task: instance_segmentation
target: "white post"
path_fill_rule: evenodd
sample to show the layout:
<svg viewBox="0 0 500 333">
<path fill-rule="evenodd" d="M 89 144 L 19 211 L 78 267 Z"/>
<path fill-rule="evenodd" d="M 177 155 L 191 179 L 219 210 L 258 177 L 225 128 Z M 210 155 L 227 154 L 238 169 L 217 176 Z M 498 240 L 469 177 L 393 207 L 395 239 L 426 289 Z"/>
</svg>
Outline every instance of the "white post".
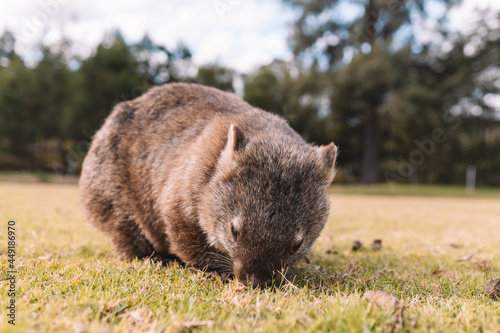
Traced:
<svg viewBox="0 0 500 333">
<path fill-rule="evenodd" d="M 418 179 L 418 172 L 416 168 L 415 167 L 414 172 L 410 173 L 409 178 L 410 186 L 413 188 L 417 188 L 418 190 L 418 184 L 419 186 Z"/>
<path fill-rule="evenodd" d="M 466 187 L 465 189 L 467 193 L 472 193 L 475 191 L 476 179 L 476 166 L 471 166 L 473 165 L 469 166 L 468 166 L 466 170 Z"/>
</svg>

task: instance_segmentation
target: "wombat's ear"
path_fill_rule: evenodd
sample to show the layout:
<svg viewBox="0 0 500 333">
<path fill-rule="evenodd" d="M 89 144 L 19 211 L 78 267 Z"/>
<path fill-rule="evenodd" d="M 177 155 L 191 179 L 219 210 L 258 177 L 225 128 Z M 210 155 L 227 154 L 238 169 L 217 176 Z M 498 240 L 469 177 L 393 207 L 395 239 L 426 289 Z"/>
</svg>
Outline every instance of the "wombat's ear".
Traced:
<svg viewBox="0 0 500 333">
<path fill-rule="evenodd" d="M 244 148 L 245 140 L 244 134 L 242 132 L 235 124 L 231 124 L 227 136 L 227 142 L 225 147 L 221 153 L 220 157 L 218 162 L 219 166 L 223 167 L 230 166 L 234 158 L 234 154 L 240 151 Z"/>
<path fill-rule="evenodd" d="M 226 150 L 237 151 L 243 148 L 244 144 L 245 138 L 242 132 L 236 125 L 232 124 L 231 123 L 229 130 L 227 139 Z"/>
<path fill-rule="evenodd" d="M 326 181 L 329 185 L 333 179 L 335 175 L 335 166 L 338 150 L 337 152 L 337 147 L 333 142 L 328 145 L 319 147 L 318 150 L 321 158 L 321 162 L 325 170 L 326 174 L 325 175 Z"/>
</svg>

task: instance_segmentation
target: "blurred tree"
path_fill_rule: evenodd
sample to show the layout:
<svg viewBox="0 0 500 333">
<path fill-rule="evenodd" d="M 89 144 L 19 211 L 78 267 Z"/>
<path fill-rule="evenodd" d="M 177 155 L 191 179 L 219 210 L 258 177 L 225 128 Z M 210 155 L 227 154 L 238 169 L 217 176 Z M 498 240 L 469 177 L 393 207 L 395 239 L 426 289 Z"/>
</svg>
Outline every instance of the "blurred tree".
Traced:
<svg viewBox="0 0 500 333">
<path fill-rule="evenodd" d="M 297 53 L 299 59 L 290 62 L 275 61 L 244 77 L 244 98 L 252 104 L 285 117 L 294 129 L 310 141 L 322 144 L 334 141 L 340 146 L 339 164 L 347 172 L 338 172 L 349 182 L 364 172 L 361 162 L 369 130 L 374 130 L 381 173 L 386 180 L 451 183 L 463 183 L 467 165 L 477 165 L 479 184 L 500 185 L 500 149 L 500 35 L 498 12 L 488 11 L 476 13 L 478 21 L 470 26 L 467 33 L 439 32 L 441 44 L 411 44 L 410 23 L 403 23 L 391 37 L 384 37 L 382 26 L 394 18 L 382 11 L 386 18 L 377 24 L 373 45 L 352 32 L 352 45 L 341 49 L 337 61 L 330 61 L 325 48 L 339 45 L 342 34 L 338 29 L 338 36 L 327 32 L 312 46 Z M 94 132 L 117 102 L 137 97 L 153 85 L 180 80 L 201 83 L 234 92 L 233 78 L 238 77 L 232 70 L 216 65 L 207 65 L 196 69 L 191 62 L 189 50 L 183 46 L 170 50 L 156 44 L 146 36 L 137 44 L 127 44 L 118 33 L 107 36 L 88 58 L 71 58 L 70 43 L 47 46 L 39 45 L 37 62 L 28 66 L 15 52 L 15 37 L 6 31 L 0 38 L 0 168 L 77 172 Z M 355 18 L 362 19 L 366 2 L 349 2 L 345 0 L 336 2 L 347 16 L 342 20 L 348 28 Z M 314 20 L 339 20 L 335 13 L 325 9 L 325 14 L 313 11 L 303 23 L 314 27 Z M 434 130 L 442 130 L 444 141 L 432 143 Z M 367 114 L 375 116 L 375 122 L 367 122 Z M 51 166 L 55 161 L 62 168 L 54 170 Z M 376 127 L 366 128 L 368 123 L 377 123 Z M 402 4 L 415 6 L 416 1 Z M 422 16 L 418 9 L 409 9 Z M 302 27 L 310 34 L 311 28 Z M 383 0 L 379 5 L 388 6 Z"/>
<path fill-rule="evenodd" d="M 121 99 L 127 99 L 133 91 L 143 84 L 137 74 L 138 65 L 129 48 L 124 41 L 119 32 L 107 37 L 105 41 L 99 44 L 94 54 L 83 60 L 77 74 L 77 88 L 74 94 L 72 103 L 74 107 L 67 120 L 66 135 L 76 141 L 83 140 L 89 140 L 88 133 L 97 130 L 109 113 L 114 104 Z"/>
<path fill-rule="evenodd" d="M 424 47 L 420 53 L 409 52 L 405 54 L 398 51 L 398 59 L 392 58 L 391 63 L 400 68 L 402 73 L 406 73 L 393 91 L 388 101 L 381 111 L 387 121 L 396 120 L 391 130 L 382 122 L 381 127 L 389 130 L 398 143 L 394 142 L 389 146 L 397 150 L 388 149 L 388 140 L 384 137 L 384 153 L 388 153 L 387 162 L 384 166 L 385 174 L 401 175 L 402 164 L 411 165 L 420 182 L 431 182 L 452 183 L 463 182 L 467 165 L 478 165 L 478 181 L 493 184 L 499 181 L 492 178 L 484 179 L 493 175 L 491 167 L 500 165 L 492 152 L 495 148 L 500 149 L 500 133 L 498 109 L 487 105 L 487 95 L 497 93 L 500 80 L 499 57 L 496 49 L 500 35 L 486 25 L 485 14 L 480 14 L 481 21 L 471 28 L 473 35 L 456 33 L 448 36 L 443 43 L 446 47 Z M 443 131 L 443 142 L 431 142 L 434 130 Z M 476 32 L 482 34 L 485 42 L 477 44 Z M 470 47 L 474 43 L 474 53 Z M 402 163 L 401 155 L 406 159 Z M 498 15 L 494 20 L 498 23 Z M 487 126 L 492 130 L 484 130 Z"/>
<path fill-rule="evenodd" d="M 7 67 L 10 63 L 11 59 L 14 57 L 15 53 L 14 49 L 15 45 L 15 38 L 13 34 L 9 30 L 5 30 L 3 35 L 0 38 L 0 66 Z"/>
<path fill-rule="evenodd" d="M 3 161 L 11 167 L 27 167 L 34 170 L 46 166 L 49 161 L 60 161 L 60 140 L 62 136 L 59 119 L 63 108 L 67 104 L 71 82 L 70 73 L 65 63 L 63 44 L 57 52 L 45 47 L 41 47 L 41 59 L 34 68 L 27 68 L 14 51 L 15 40 L 7 34 L 0 39 L 0 52 L 7 61 L 1 61 L 9 66 L 0 68 L 0 121 L 0 130 L 2 138 L 2 150 L 9 154 L 9 161 Z"/>
<path fill-rule="evenodd" d="M 284 64 L 278 61 L 274 61 L 272 64 L 262 67 L 253 75 L 247 75 L 245 79 L 244 94 L 244 99 L 251 104 L 265 110 L 284 116 L 284 109 L 289 101 L 283 95 L 282 86 L 291 83 L 289 82 L 281 82 L 278 78 L 279 74 L 284 74 L 286 78 L 290 81 L 288 72 L 282 73 L 281 68 Z M 279 73 L 275 73 L 276 69 L 273 72 L 273 66 L 279 70 Z"/>
<path fill-rule="evenodd" d="M 457 126 L 458 135 L 456 153 L 462 156 L 462 163 L 458 163 L 456 174 L 464 175 L 466 167 L 471 164 L 477 166 L 477 180 L 479 184 L 500 184 L 500 154 L 500 102 L 500 13 L 490 8 L 475 11 L 473 16 L 477 20 L 460 36 L 455 49 L 449 54 L 456 64 L 461 64 L 461 68 L 456 69 L 450 77 L 456 81 L 460 79 L 470 84 L 464 84 L 467 90 L 462 89 L 457 92 L 457 101 L 450 110 L 450 115 L 460 120 Z M 467 77 L 462 73 L 468 73 Z"/>
<path fill-rule="evenodd" d="M 72 103 L 76 108 L 70 113 L 70 118 L 67 122 L 66 135 L 77 141 L 90 139 L 89 134 L 98 129 L 114 105 L 122 101 L 129 100 L 137 97 L 148 90 L 151 86 L 173 81 L 177 81 L 184 77 L 182 73 L 189 64 L 191 54 L 188 49 L 182 46 L 173 51 L 169 51 L 165 47 L 155 44 L 146 36 L 137 44 L 127 45 L 118 31 L 108 36 L 97 48 L 94 54 L 81 62 L 81 66 L 77 72 L 77 86 Z"/>
<path fill-rule="evenodd" d="M 0 52 L 1 56 L 0 71 L 0 132 L 2 157 L 0 161 L 3 165 L 11 168 L 26 167 L 30 166 L 30 158 L 26 146 L 29 142 L 33 142 L 37 134 L 37 129 L 34 122 L 30 124 L 27 120 L 33 117 L 30 99 L 26 99 L 26 93 L 31 84 L 32 80 L 30 71 L 25 65 L 21 58 L 15 53 L 14 49 L 15 41 L 11 33 L 6 32 L 0 40 Z"/>
<path fill-rule="evenodd" d="M 207 65 L 199 67 L 197 75 L 195 79 L 196 82 L 204 85 L 214 87 L 221 90 L 230 92 L 234 92 L 234 86 L 233 84 L 235 72 L 230 69 L 216 65 Z"/>
<path fill-rule="evenodd" d="M 361 170 L 363 182 L 373 182 L 378 181 L 379 145 L 388 138 L 381 138 L 381 134 L 386 134 L 393 124 L 387 124 L 388 114 L 381 114 L 397 93 L 398 88 L 402 82 L 403 78 L 391 54 L 380 51 L 368 55 L 362 54 L 358 55 L 346 66 L 338 69 L 331 76 L 332 89 L 331 100 L 333 119 L 340 129 L 336 134 L 336 141 L 341 148 L 346 147 L 342 151 L 341 159 L 343 164 L 349 164 L 356 175 Z M 359 166 L 359 156 L 363 156 L 363 165 Z M 384 117 L 385 122 L 381 121 L 380 117 Z"/>
<path fill-rule="evenodd" d="M 363 129 L 363 153 L 361 173 L 363 183 L 373 183 L 380 180 L 380 128 L 379 112 L 381 104 L 390 92 L 393 75 L 384 71 L 387 67 L 381 59 L 389 52 L 397 52 L 405 45 L 410 45 L 414 38 L 411 22 L 417 17 L 424 19 L 430 14 L 426 7 L 428 1 L 420 0 L 407 1 L 393 0 L 362 0 L 354 2 L 343 0 L 283 0 L 298 10 L 300 14 L 295 26 L 291 42 L 294 53 L 304 60 L 315 59 L 320 63 L 332 70 L 345 66 L 357 58 L 356 65 L 365 64 L 356 73 L 357 82 L 351 81 L 349 85 L 366 87 L 357 89 L 355 97 L 348 91 L 344 97 L 352 101 L 358 98 L 368 98 L 357 102 L 351 110 L 347 104 L 342 108 L 346 114 L 343 119 L 352 123 L 359 122 Z M 440 0 L 446 6 L 450 6 L 460 1 L 454 0 Z M 444 21 L 445 17 L 444 13 L 436 22 Z M 370 94 L 370 86 L 376 89 Z M 390 76 L 390 80 L 386 79 L 386 74 Z M 380 95 L 375 97 L 375 92 Z"/>
<path fill-rule="evenodd" d="M 247 76 L 245 80 L 244 99 L 251 104 L 263 109 L 283 116 L 297 132 L 301 134 L 307 140 L 322 144 L 332 141 L 332 122 L 325 121 L 330 117 L 329 106 L 329 101 L 326 91 L 325 77 L 315 65 L 306 70 L 299 64 L 275 60 L 269 65 L 261 67 L 256 74 Z"/>
<path fill-rule="evenodd" d="M 147 36 L 136 44 L 128 45 L 118 31 L 109 35 L 98 45 L 94 54 L 83 60 L 75 74 L 76 85 L 72 95 L 71 108 L 65 114 L 65 136 L 69 139 L 65 148 L 78 157 L 72 158 L 74 166 L 71 168 L 77 170 L 86 152 L 87 147 L 95 131 L 98 130 L 114 106 L 120 102 L 136 98 L 154 86 L 168 82 L 183 80 L 191 65 L 191 53 L 187 48 L 181 45 L 172 51 L 155 43 Z"/>
<path fill-rule="evenodd" d="M 60 45 L 61 48 L 54 52 L 48 47 L 41 46 L 42 57 L 35 67 L 32 71 L 33 78 L 30 98 L 33 102 L 33 107 L 36 113 L 37 125 L 40 137 L 43 138 L 62 137 L 62 125 L 59 119 L 68 103 L 71 92 L 74 87 L 73 76 L 68 67 L 65 58 L 65 45 Z"/>
<path fill-rule="evenodd" d="M 184 77 L 183 73 L 187 69 L 182 67 L 190 66 L 191 53 L 187 47 L 182 44 L 172 51 L 163 46 L 158 44 L 151 40 L 149 36 L 145 35 L 141 41 L 130 46 L 130 50 L 132 55 L 137 62 L 137 75 L 144 81 L 144 85 L 147 88 L 154 85 L 158 85 L 169 82 L 181 81 Z M 134 98 L 138 96 L 130 96 Z"/>
<path fill-rule="evenodd" d="M 34 157 L 35 162 L 33 167 L 37 169 L 48 169 L 52 168 L 51 163 L 61 163 L 63 160 L 63 152 L 61 148 L 62 142 L 64 135 L 63 115 L 68 106 L 75 87 L 75 83 L 73 79 L 73 73 L 69 70 L 65 56 L 66 50 L 70 44 L 64 41 L 52 49 L 41 45 L 42 58 L 32 70 L 31 73 L 32 79 L 29 88 L 25 93 L 29 100 L 32 115 L 30 119 L 34 120 L 37 135 L 34 142 L 30 144 Z M 26 125 L 26 119 L 22 119 L 23 124 Z"/>
</svg>

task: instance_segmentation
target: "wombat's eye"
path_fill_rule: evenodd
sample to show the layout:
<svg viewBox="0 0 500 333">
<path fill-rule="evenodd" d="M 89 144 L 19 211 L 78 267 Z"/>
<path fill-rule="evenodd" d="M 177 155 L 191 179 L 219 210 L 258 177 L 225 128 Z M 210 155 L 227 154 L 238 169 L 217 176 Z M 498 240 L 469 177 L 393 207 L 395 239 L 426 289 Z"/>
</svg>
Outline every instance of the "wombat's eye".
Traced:
<svg viewBox="0 0 500 333">
<path fill-rule="evenodd" d="M 238 233 L 235 228 L 233 224 L 231 227 L 231 230 L 234 240 L 237 241 L 238 235 Z"/>
<path fill-rule="evenodd" d="M 293 248 L 292 249 L 292 253 L 294 253 L 298 251 L 302 245 L 303 241 L 302 239 L 299 243 L 295 244 Z"/>
</svg>

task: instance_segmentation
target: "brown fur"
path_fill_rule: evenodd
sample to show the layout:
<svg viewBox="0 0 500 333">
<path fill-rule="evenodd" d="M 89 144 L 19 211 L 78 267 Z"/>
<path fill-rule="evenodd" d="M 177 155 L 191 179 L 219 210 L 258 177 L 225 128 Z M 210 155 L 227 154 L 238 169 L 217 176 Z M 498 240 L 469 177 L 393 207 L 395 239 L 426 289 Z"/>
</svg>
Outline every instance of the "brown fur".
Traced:
<svg viewBox="0 0 500 333">
<path fill-rule="evenodd" d="M 234 275 L 245 283 L 258 285 L 280 279 L 280 271 L 306 255 L 325 224 L 329 206 L 327 187 L 333 179 L 337 149 L 334 144 L 322 147 L 310 146 L 280 118 L 252 107 L 234 95 L 200 85 L 176 83 L 156 87 L 137 99 L 117 105 L 95 136 L 89 152 L 84 162 L 80 183 L 80 195 L 86 218 L 110 236 L 119 254 L 125 258 L 145 258 L 153 255 L 165 258 L 177 258 L 187 265 Z"/>
</svg>

